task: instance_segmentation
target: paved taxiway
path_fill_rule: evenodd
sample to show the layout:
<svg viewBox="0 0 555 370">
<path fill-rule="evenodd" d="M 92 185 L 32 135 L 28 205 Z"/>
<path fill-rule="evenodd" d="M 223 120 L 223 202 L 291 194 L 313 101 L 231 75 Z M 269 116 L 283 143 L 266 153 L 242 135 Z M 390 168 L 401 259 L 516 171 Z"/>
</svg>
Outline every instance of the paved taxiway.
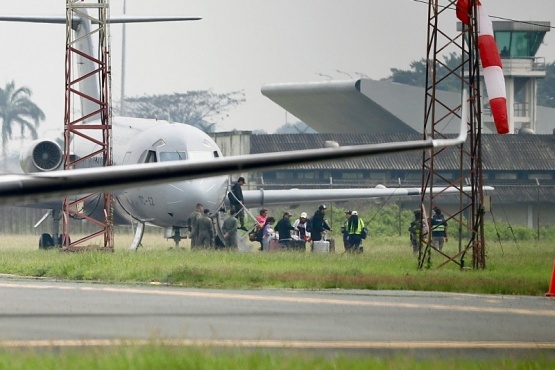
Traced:
<svg viewBox="0 0 555 370">
<path fill-rule="evenodd" d="M 183 289 L 161 286 L 124 286 L 32 280 L 0 279 L 0 346 L 21 346 L 105 344 L 119 340 L 139 341 L 152 339 L 173 340 L 183 344 L 197 343 L 260 347 L 379 349 L 411 348 L 436 349 L 440 348 L 463 349 L 540 349 L 555 352 L 555 300 L 542 297 L 479 295 L 399 291 L 353 291 L 337 290 L 315 291 L 280 290 L 223 290 Z"/>
</svg>

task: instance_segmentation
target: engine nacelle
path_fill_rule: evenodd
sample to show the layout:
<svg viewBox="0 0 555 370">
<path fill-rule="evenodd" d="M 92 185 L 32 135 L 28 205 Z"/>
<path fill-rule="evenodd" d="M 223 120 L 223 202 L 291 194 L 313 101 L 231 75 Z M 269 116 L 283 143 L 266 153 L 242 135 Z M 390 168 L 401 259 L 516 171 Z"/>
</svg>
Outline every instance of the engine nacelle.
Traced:
<svg viewBox="0 0 555 370">
<path fill-rule="evenodd" d="M 54 171 L 55 170 L 60 169 L 63 157 L 63 151 L 57 143 L 51 140 L 35 140 L 20 153 L 20 166 L 25 173 L 42 172 Z"/>
</svg>

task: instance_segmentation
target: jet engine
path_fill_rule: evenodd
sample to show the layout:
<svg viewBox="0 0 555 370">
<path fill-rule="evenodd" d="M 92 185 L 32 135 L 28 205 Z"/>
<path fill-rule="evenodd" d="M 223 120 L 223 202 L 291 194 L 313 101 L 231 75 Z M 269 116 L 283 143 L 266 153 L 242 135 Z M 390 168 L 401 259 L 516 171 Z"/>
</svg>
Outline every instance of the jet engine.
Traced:
<svg viewBox="0 0 555 370">
<path fill-rule="evenodd" d="M 20 153 L 20 166 L 25 173 L 42 172 L 52 171 L 59 169 L 62 163 L 63 154 L 62 150 L 58 144 L 51 140 L 35 140 Z"/>
</svg>

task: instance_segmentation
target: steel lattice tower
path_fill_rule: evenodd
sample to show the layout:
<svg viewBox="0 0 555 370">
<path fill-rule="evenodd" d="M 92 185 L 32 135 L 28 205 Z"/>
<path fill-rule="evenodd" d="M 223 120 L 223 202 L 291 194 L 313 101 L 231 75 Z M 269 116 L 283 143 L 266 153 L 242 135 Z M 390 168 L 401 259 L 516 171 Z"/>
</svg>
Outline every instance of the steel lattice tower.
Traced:
<svg viewBox="0 0 555 370">
<path fill-rule="evenodd" d="M 476 5 L 474 0 L 469 0 L 473 3 L 469 26 L 463 26 L 462 31 L 451 37 L 452 31 L 440 29 L 440 22 L 451 25 L 454 31 L 457 20 L 455 12 L 457 0 L 429 0 L 428 13 L 426 89 L 423 139 L 431 137 L 435 139 L 446 137 L 441 130 L 448 124 L 460 123 L 462 106 L 460 102 L 455 106 L 442 98 L 441 90 L 445 90 L 448 83 L 452 86 L 454 81 L 468 91 L 469 111 L 467 124 L 468 140 L 456 149 L 451 148 L 427 151 L 423 152 L 422 169 L 422 194 L 421 203 L 421 210 L 423 225 L 427 225 L 434 207 L 440 207 L 449 226 L 450 246 L 458 240 L 458 252 L 451 256 L 434 248 L 431 243 L 431 233 L 424 235 L 419 256 L 419 268 L 431 266 L 431 253 L 441 257 L 439 267 L 451 262 L 458 264 L 461 268 L 465 267 L 465 258 L 470 250 L 472 257 L 472 267 L 477 269 L 486 267 L 483 217 L 484 211 L 484 201 L 481 150 L 481 112 L 480 89 L 480 67 L 477 42 L 478 38 Z M 430 195 L 433 186 L 458 189 L 458 210 L 448 213 L 444 207 L 445 202 L 453 203 L 455 196 L 441 193 Z M 447 53 L 461 56 L 459 64 L 453 65 L 443 56 Z M 452 177 L 447 168 L 459 168 L 458 174 Z"/>
<path fill-rule="evenodd" d="M 66 0 L 66 39 L 65 84 L 64 143 L 64 170 L 70 170 L 77 167 L 104 166 L 112 166 L 110 83 L 110 54 L 108 25 L 109 13 L 109 0 L 88 1 L 74 0 Z M 63 233 L 62 247 L 67 248 L 77 247 L 81 244 L 94 238 L 103 237 L 103 248 L 113 249 L 113 210 L 111 193 L 82 195 L 76 199 L 65 198 L 63 208 Z M 74 241 L 70 240 L 70 218 L 82 219 L 97 226 L 98 231 Z M 71 144 L 74 137 L 83 138 L 91 149 L 90 153 L 77 158 L 73 155 Z M 100 222 L 85 211 L 86 203 L 97 202 L 103 209 L 104 222 Z M 98 40 L 97 53 L 87 41 L 94 37 Z M 81 102 L 81 107 L 74 107 L 75 102 Z"/>
</svg>

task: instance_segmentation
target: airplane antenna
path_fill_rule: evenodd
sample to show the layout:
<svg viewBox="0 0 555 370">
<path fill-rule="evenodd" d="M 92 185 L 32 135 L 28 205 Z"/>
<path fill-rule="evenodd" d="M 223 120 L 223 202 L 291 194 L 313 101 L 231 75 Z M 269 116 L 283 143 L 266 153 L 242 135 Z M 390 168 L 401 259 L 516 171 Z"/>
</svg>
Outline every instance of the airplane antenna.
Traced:
<svg viewBox="0 0 555 370">
<path fill-rule="evenodd" d="M 64 139 L 64 169 L 69 170 L 79 167 L 112 166 L 111 105 L 110 97 L 111 87 L 110 49 L 109 42 L 109 0 L 99 0 L 92 2 L 77 0 L 66 0 L 66 41 Z M 73 198 L 65 198 L 63 204 L 63 223 L 62 248 L 69 250 L 78 250 L 82 248 L 82 243 L 103 236 L 103 249 L 113 250 L 113 200 L 111 192 L 102 194 L 90 194 Z M 94 225 L 98 230 L 77 240 L 71 241 L 70 234 L 70 222 L 72 218 L 83 219 Z M 82 137 L 92 152 L 79 157 L 72 155 L 70 144 L 72 135 Z M 103 221 L 98 221 L 90 214 L 85 214 L 86 205 L 100 200 L 103 207 Z M 98 54 L 94 53 L 91 41 L 93 35 L 98 36 Z M 73 101 L 82 101 L 80 113 L 73 112 Z M 98 83 L 100 88 L 92 88 Z"/>
</svg>

